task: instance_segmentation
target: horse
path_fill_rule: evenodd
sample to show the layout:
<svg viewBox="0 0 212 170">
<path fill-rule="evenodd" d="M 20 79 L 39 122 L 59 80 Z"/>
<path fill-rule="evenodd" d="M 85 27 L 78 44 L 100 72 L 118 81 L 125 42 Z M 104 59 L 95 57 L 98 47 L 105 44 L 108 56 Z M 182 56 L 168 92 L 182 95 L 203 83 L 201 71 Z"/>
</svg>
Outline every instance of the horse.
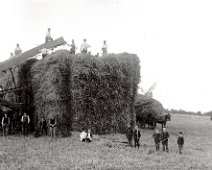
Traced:
<svg viewBox="0 0 212 170">
<path fill-rule="evenodd" d="M 166 125 L 167 121 L 171 121 L 171 116 L 168 112 L 168 114 L 163 115 L 161 118 L 156 120 L 156 124 L 157 123 L 162 125 L 162 128 L 166 127 Z"/>
</svg>

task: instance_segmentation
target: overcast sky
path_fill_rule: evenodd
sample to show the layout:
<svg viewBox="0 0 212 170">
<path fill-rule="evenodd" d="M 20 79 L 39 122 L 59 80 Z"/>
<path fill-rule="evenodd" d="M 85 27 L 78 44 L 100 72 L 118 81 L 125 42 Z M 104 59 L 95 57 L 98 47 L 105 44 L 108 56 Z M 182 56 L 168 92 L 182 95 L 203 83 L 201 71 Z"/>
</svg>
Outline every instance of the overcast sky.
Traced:
<svg viewBox="0 0 212 170">
<path fill-rule="evenodd" d="M 23 51 L 28 50 L 44 42 L 47 27 L 51 27 L 53 39 L 63 36 L 66 41 L 71 43 L 71 39 L 75 39 L 76 44 L 79 48 L 83 38 L 87 38 L 87 42 L 92 46 L 91 49 L 92 54 L 101 53 L 101 48 L 103 40 L 107 40 L 109 48 L 109 52 L 117 53 L 124 52 L 134 53 L 139 56 L 141 63 L 141 87 L 146 91 L 155 81 L 158 85 L 153 92 L 153 96 L 163 104 L 165 108 L 185 109 L 191 111 L 201 111 L 203 112 L 212 110 L 212 79 L 211 75 L 212 71 L 211 63 L 212 51 L 212 2 L 209 0 L 109 0 L 1 0 L 0 19 L 1 23 L 0 32 L 0 44 L 1 50 L 0 61 L 6 60 L 14 49 L 18 42 Z"/>
</svg>

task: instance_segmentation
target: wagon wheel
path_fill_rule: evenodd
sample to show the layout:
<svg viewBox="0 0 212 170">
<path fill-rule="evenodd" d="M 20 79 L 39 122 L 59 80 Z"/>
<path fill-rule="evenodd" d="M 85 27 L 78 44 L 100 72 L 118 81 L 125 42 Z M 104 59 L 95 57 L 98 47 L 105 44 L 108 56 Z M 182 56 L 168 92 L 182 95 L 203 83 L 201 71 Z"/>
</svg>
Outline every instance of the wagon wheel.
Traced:
<svg viewBox="0 0 212 170">
<path fill-rule="evenodd" d="M 156 122 L 154 120 L 152 127 L 152 129 L 155 129 L 156 126 Z"/>
</svg>

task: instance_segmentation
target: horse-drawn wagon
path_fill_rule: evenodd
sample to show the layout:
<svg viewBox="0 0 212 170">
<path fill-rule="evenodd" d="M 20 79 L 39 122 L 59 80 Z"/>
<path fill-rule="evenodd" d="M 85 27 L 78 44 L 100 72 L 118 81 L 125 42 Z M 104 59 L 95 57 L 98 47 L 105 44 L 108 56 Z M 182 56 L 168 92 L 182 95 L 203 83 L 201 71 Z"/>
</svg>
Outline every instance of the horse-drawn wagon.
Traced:
<svg viewBox="0 0 212 170">
<path fill-rule="evenodd" d="M 138 94 L 135 104 L 136 119 L 138 126 L 139 124 L 141 128 L 145 128 L 147 124 L 148 126 L 148 127 L 153 129 L 155 128 L 157 123 L 162 125 L 162 127 L 164 127 L 166 126 L 166 122 L 171 120 L 171 117 L 169 113 L 165 113 L 165 111 L 161 103 L 158 101 L 152 98 L 149 98 L 143 95 Z"/>
</svg>

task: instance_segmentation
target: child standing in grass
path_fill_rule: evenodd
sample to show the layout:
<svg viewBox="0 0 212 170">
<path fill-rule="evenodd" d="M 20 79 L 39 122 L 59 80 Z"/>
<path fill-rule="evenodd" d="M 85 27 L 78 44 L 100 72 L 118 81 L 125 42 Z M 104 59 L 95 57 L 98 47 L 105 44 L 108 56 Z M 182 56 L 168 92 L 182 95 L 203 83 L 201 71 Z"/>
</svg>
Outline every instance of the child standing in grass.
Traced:
<svg viewBox="0 0 212 170">
<path fill-rule="evenodd" d="M 182 154 L 182 150 L 184 143 L 184 139 L 183 134 L 180 130 L 179 134 L 179 138 L 178 136 L 177 142 L 179 149 L 179 154 Z"/>
<path fill-rule="evenodd" d="M 160 140 L 161 136 L 159 131 L 160 130 L 156 129 L 154 134 L 153 135 L 154 140 L 156 149 L 156 151 L 159 151 L 160 147 Z"/>
<path fill-rule="evenodd" d="M 165 151 L 169 152 L 168 143 L 169 134 L 166 129 L 167 128 L 163 128 L 163 131 L 161 135 L 161 139 L 163 147 L 163 151 L 167 150 Z"/>
<path fill-rule="evenodd" d="M 139 143 L 139 142 L 141 135 L 137 125 L 135 126 L 134 135 L 134 139 L 135 149 L 137 145 L 139 149 L 140 144 Z"/>
<path fill-rule="evenodd" d="M 133 133 L 133 129 L 130 123 L 129 125 L 128 123 L 127 128 L 126 135 L 127 137 L 129 146 L 132 147 Z"/>
</svg>

